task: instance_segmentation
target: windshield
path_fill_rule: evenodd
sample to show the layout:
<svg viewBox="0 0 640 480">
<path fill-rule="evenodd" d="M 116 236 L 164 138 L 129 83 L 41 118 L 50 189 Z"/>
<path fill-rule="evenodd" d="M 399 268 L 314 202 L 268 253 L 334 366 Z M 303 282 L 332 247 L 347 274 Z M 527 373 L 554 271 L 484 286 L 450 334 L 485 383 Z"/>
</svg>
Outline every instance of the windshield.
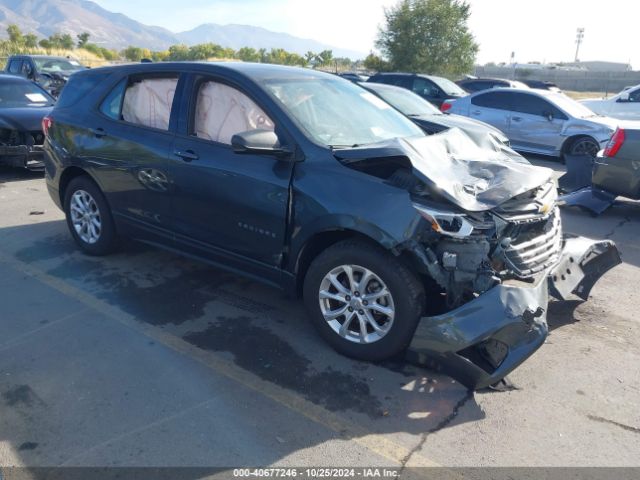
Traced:
<svg viewBox="0 0 640 480">
<path fill-rule="evenodd" d="M 31 107 L 40 107 L 53 105 L 54 101 L 46 92 L 36 85 L 30 82 L 25 81 L 23 82 L 4 82 L 0 83 L 0 108 Z"/>
<path fill-rule="evenodd" d="M 553 102 L 558 107 L 571 116 L 577 118 L 584 118 L 593 117 L 598 115 L 582 104 L 561 93 L 553 93 L 547 96 L 547 99 Z"/>
<path fill-rule="evenodd" d="M 423 132 L 409 120 L 376 96 L 354 84 L 340 79 L 320 78 L 290 80 L 280 79 L 268 81 L 265 86 L 268 92 L 272 94 L 295 120 L 309 135 L 312 139 L 321 144 L 332 147 L 348 147 L 375 143 L 399 137 L 424 136 Z"/>
<path fill-rule="evenodd" d="M 433 115 L 441 115 L 442 113 L 430 103 L 414 93 L 408 90 L 400 88 L 383 86 L 379 87 L 367 83 L 366 88 L 373 91 L 388 103 L 405 115 L 410 116 Z"/>
<path fill-rule="evenodd" d="M 83 66 L 78 62 L 72 59 L 44 58 L 34 58 L 38 71 L 49 73 L 71 73 L 83 69 Z"/>
<path fill-rule="evenodd" d="M 465 96 L 469 94 L 456 84 L 453 82 L 445 78 L 432 77 L 431 80 L 439 86 L 446 94 L 454 96 Z"/>
</svg>

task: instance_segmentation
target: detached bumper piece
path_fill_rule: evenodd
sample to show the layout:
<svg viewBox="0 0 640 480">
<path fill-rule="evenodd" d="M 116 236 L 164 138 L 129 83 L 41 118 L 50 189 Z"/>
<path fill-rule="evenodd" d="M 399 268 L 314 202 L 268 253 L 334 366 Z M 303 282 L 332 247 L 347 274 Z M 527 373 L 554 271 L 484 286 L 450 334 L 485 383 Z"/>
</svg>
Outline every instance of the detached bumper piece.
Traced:
<svg viewBox="0 0 640 480">
<path fill-rule="evenodd" d="M 546 318 L 550 293 L 561 300 L 567 300 L 573 293 L 586 300 L 593 286 L 602 275 L 621 261 L 614 243 L 609 241 L 596 241 L 578 237 L 567 239 L 560 261 L 534 285 L 520 284 L 516 285 L 506 284 L 498 285 L 470 302 L 444 315 L 422 318 L 407 354 L 407 360 L 431 366 L 435 364 L 445 373 L 451 376 L 468 388 L 475 390 L 485 388 L 498 382 L 521 364 L 543 345 L 548 333 Z"/>
<path fill-rule="evenodd" d="M 596 216 L 601 214 L 614 204 L 617 197 L 617 195 L 589 186 L 568 194 L 559 197 L 558 202 L 560 206 L 576 206 L 587 210 Z"/>
<path fill-rule="evenodd" d="M 10 146 L 0 146 L 0 165 L 25 168 L 36 171 L 40 171 L 44 169 L 44 155 L 43 146 L 39 145 L 31 146 L 24 145 Z"/>
</svg>

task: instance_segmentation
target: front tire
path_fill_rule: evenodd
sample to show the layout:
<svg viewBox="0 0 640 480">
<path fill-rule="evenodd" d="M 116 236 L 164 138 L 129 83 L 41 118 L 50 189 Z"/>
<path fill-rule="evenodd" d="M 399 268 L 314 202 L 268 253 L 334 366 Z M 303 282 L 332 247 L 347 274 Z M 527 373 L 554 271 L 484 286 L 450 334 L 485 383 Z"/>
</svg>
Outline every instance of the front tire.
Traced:
<svg viewBox="0 0 640 480">
<path fill-rule="evenodd" d="M 312 322 L 322 337 L 338 352 L 349 357 L 369 361 L 380 361 L 394 356 L 406 349 L 412 338 L 424 308 L 424 288 L 414 273 L 395 257 L 381 248 L 362 241 L 347 240 L 334 245 L 323 252 L 313 261 L 306 275 L 304 285 L 304 300 Z"/>
<path fill-rule="evenodd" d="M 95 256 L 102 256 L 113 252 L 116 246 L 117 237 L 115 227 L 109 207 L 103 194 L 97 185 L 88 176 L 81 176 L 72 180 L 66 188 L 64 202 L 64 209 L 68 227 L 76 243 L 85 253 Z"/>
</svg>

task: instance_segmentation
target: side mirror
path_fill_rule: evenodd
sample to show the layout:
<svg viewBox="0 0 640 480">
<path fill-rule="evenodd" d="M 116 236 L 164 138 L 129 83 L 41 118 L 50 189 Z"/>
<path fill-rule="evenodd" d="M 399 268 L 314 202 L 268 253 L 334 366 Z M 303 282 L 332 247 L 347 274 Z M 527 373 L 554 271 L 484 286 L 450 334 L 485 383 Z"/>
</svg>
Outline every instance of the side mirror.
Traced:
<svg viewBox="0 0 640 480">
<path fill-rule="evenodd" d="M 285 157 L 292 154 L 292 151 L 285 147 L 281 146 L 278 136 L 273 131 L 257 129 L 239 133 L 233 136 L 231 141 L 234 152 L 238 154 L 255 154 L 270 155 L 280 157 Z"/>
<path fill-rule="evenodd" d="M 618 102 L 629 102 L 630 98 L 630 94 L 627 90 L 627 92 L 622 92 L 618 100 Z"/>
<path fill-rule="evenodd" d="M 554 120 L 554 116 L 552 112 L 546 111 L 544 113 L 543 111 L 543 116 L 550 122 L 552 122 Z"/>
</svg>

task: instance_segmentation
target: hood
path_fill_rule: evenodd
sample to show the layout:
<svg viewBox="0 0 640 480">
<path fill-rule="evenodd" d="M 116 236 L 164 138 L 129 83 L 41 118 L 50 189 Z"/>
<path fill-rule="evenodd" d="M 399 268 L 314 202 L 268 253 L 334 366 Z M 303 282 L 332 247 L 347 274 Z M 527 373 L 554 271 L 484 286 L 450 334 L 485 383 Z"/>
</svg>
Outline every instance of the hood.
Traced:
<svg viewBox="0 0 640 480">
<path fill-rule="evenodd" d="M 42 128 L 41 123 L 43 118 L 51 112 L 54 107 L 22 107 L 18 108 L 8 108 L 0 109 L 0 128 L 12 129 L 22 131 L 40 131 Z"/>
<path fill-rule="evenodd" d="M 487 134 L 481 144 L 474 140 L 457 128 L 452 129 L 432 136 L 400 138 L 365 147 L 334 151 L 334 155 L 346 164 L 373 159 L 406 157 L 411 164 L 414 175 L 424 183 L 430 191 L 450 201 L 462 209 L 471 212 L 491 210 L 514 197 L 538 187 L 552 180 L 552 169 L 536 167 L 527 162 L 513 158 Z"/>
</svg>

